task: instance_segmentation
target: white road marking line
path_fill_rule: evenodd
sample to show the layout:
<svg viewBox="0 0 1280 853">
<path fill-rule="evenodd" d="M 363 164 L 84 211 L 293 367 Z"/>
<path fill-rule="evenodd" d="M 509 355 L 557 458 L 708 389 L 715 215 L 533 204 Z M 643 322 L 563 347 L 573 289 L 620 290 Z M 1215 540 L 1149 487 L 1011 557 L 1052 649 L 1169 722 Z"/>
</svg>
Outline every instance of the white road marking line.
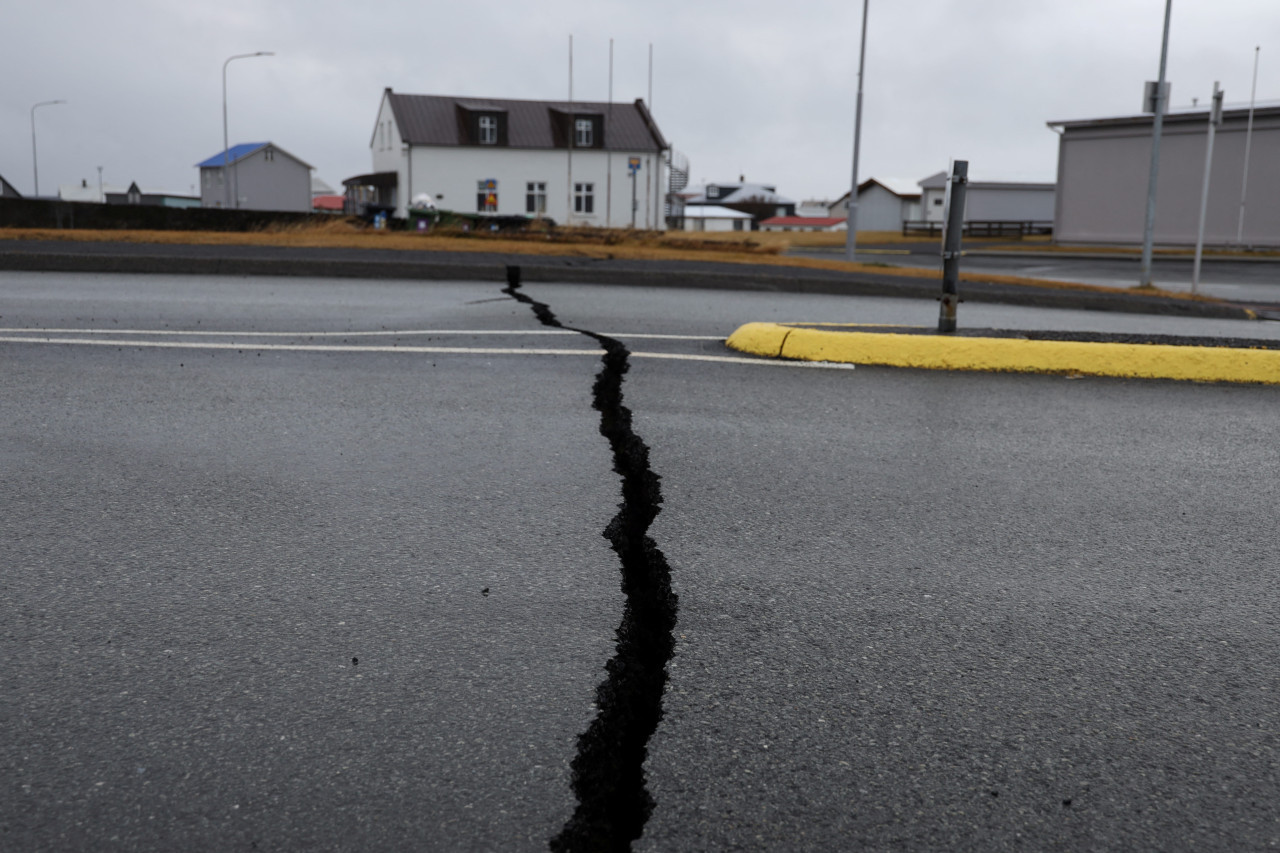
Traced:
<svg viewBox="0 0 1280 853">
<path fill-rule="evenodd" d="M 168 330 L 57 328 L 0 328 L 0 334 L 53 334 L 134 335 L 189 337 L 275 337 L 302 338 L 396 336 L 514 336 L 529 335 L 533 336 L 554 335 L 564 336 L 581 334 L 575 331 L 564 329 L 536 330 L 398 330 L 302 332 Z M 724 336 L 636 333 L 603 333 L 610 337 L 637 339 L 724 341 Z"/>
<path fill-rule="evenodd" d="M 492 355 L 535 355 L 602 356 L 604 352 L 598 349 L 560 349 L 352 345 L 239 343 L 233 342 L 161 341 L 107 339 L 1 336 L 0 343 L 39 344 L 169 349 L 279 351 L 366 353 Z M 763 366 L 840 369 L 853 369 L 854 365 L 824 362 L 805 362 L 743 357 L 647 352 L 632 352 L 631 357 L 658 359 L 758 365 Z"/>
</svg>

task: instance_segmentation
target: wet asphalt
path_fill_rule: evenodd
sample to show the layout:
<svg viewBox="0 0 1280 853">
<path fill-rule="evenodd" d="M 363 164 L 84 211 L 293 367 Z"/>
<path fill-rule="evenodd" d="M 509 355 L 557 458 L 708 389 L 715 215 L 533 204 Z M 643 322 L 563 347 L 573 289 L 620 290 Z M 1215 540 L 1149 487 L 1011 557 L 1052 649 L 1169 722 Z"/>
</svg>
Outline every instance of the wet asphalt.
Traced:
<svg viewBox="0 0 1280 853">
<path fill-rule="evenodd" d="M 599 346 L 584 336 L 554 335 L 495 281 L 465 283 L 8 273 L 0 281 L 0 338 L 111 340 L 111 345 L 0 341 L 5 552 L 0 816 L 0 845 L 16 849 L 545 849 L 576 809 L 572 766 L 625 606 L 618 558 L 603 535 L 622 494 L 593 400 Z M 747 320 L 918 322 L 919 300 L 526 284 L 563 323 L 618 338 L 631 352 L 621 391 L 663 490 L 650 533 L 667 560 L 679 605 L 660 719 L 643 766 L 653 808 L 635 849 L 1257 849 L 1280 843 L 1277 668 L 1275 389 L 1257 387 L 657 359 L 643 353 L 735 357 L 716 341 Z M 1275 324 L 962 305 L 960 317 L 985 326 L 1275 337 Z M 372 343 L 451 347 L 450 353 L 356 350 Z"/>
</svg>

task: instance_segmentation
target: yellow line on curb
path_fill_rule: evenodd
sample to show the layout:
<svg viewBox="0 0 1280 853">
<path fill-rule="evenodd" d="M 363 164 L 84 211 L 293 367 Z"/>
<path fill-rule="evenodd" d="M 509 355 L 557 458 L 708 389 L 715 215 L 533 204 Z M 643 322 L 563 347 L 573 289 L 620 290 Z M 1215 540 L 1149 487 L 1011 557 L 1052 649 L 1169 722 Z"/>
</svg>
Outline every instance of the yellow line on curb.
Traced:
<svg viewBox="0 0 1280 853">
<path fill-rule="evenodd" d="M 773 323 L 749 323 L 736 330 L 725 343 L 735 350 L 763 356 L 802 360 L 947 370 L 1045 373 L 1220 382 L 1280 384 L 1280 350 L 1216 347 L 1037 340 L 843 331 L 796 327 Z"/>
</svg>

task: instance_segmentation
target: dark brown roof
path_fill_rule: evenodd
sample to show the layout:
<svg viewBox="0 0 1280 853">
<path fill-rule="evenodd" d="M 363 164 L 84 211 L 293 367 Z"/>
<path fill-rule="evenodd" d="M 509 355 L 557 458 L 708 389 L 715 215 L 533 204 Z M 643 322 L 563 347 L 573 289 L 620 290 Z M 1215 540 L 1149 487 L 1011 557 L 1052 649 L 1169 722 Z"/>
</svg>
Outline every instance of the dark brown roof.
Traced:
<svg viewBox="0 0 1280 853">
<path fill-rule="evenodd" d="M 563 141 L 557 142 L 554 113 L 605 117 L 604 148 L 619 151 L 657 151 L 666 149 L 667 144 L 641 99 L 632 104 L 614 103 L 610 114 L 610 104 L 603 102 L 581 102 L 467 98 L 448 96 L 395 94 L 388 88 L 387 93 L 402 139 L 414 145 L 456 146 L 466 144 L 467 135 L 459 116 L 459 107 L 474 112 L 488 111 L 505 113 L 507 117 L 507 148 L 550 149 L 565 147 Z"/>
</svg>

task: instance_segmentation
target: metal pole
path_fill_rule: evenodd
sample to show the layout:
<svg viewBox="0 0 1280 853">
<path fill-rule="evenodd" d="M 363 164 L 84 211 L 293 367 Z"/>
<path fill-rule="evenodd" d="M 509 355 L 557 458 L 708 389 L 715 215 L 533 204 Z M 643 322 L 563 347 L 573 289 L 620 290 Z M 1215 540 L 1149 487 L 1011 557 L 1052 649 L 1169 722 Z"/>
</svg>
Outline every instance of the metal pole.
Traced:
<svg viewBox="0 0 1280 853">
<path fill-rule="evenodd" d="M 273 52 L 260 51 L 255 53 L 235 55 L 225 59 L 222 69 L 222 105 L 224 140 L 223 163 L 223 172 L 225 207 L 231 207 L 231 175 L 228 174 L 229 154 L 227 110 L 227 67 L 230 62 L 238 59 L 265 56 L 274 56 Z M 236 208 L 239 204 L 237 187 Z"/>
<path fill-rule="evenodd" d="M 867 23 L 869 0 L 864 0 L 855 115 L 855 128 L 851 187 L 847 215 L 847 227 L 845 257 L 847 261 L 852 262 L 856 260 L 857 215 L 858 195 L 858 179 L 863 97 L 863 82 Z"/>
<path fill-rule="evenodd" d="M 1210 109 L 1205 162 L 1199 218 L 1198 233 L 1195 251 L 1191 292 L 1196 293 L 1199 285 L 1202 255 L 1213 152 L 1216 128 L 1221 118 L 1221 110 L 1223 94 L 1219 87 L 1219 83 L 1215 80 L 1213 97 Z"/>
<path fill-rule="evenodd" d="M 1164 86 L 1165 81 L 1172 0 L 1167 0 L 1164 21 L 1161 54 L 1156 92 L 1156 108 L 1154 117 L 1152 151 L 1149 175 L 1149 183 L 1144 228 L 1141 266 L 1140 287 L 1152 287 L 1152 260 L 1160 145 L 1164 113 L 1166 108 Z"/>
<path fill-rule="evenodd" d="M 634 231 L 636 223 L 636 214 L 638 205 L 637 200 L 636 177 L 636 170 L 632 168 L 630 176 L 631 182 L 632 195 L 631 202 L 631 227 Z"/>
<path fill-rule="evenodd" d="M 1256 99 L 1256 89 L 1260 46 L 1256 46 L 1252 88 L 1246 135 L 1243 172 L 1236 244 L 1243 247 L 1243 235 L 1251 146 L 1251 138 L 1252 134 Z"/>
<path fill-rule="evenodd" d="M 573 109 L 573 37 L 570 33 L 569 38 L 568 73 L 568 113 L 567 166 L 567 207 L 565 221 L 566 225 L 571 224 L 573 212 L 574 192 L 572 173 L 572 153 L 576 131 Z"/>
<path fill-rule="evenodd" d="M 651 117 L 653 116 L 652 98 L 653 84 L 653 43 L 648 43 L 648 81 L 646 107 Z M 650 226 L 650 189 L 655 177 L 648 165 L 649 158 L 646 158 L 645 226 L 648 230 Z"/>
<path fill-rule="evenodd" d="M 38 107 L 49 105 L 62 104 L 66 104 L 66 100 L 53 100 L 34 104 L 31 108 L 31 120 L 33 160 L 34 197 L 39 197 L 38 178 L 37 150 L 35 116 L 35 112 Z"/>
<path fill-rule="evenodd" d="M 948 202 L 943 251 L 943 277 L 938 332 L 951 333 L 956 330 L 956 309 L 958 301 L 958 286 L 968 169 L 968 161 L 956 160 L 953 165 L 948 187 Z"/>
<path fill-rule="evenodd" d="M 606 148 L 606 228 L 611 227 L 611 214 L 612 210 L 611 195 L 612 182 L 611 153 L 608 136 L 612 128 L 613 80 L 614 40 L 610 37 L 609 44 L 609 67 L 608 82 L 609 80 L 607 117 L 602 142 Z"/>
</svg>

